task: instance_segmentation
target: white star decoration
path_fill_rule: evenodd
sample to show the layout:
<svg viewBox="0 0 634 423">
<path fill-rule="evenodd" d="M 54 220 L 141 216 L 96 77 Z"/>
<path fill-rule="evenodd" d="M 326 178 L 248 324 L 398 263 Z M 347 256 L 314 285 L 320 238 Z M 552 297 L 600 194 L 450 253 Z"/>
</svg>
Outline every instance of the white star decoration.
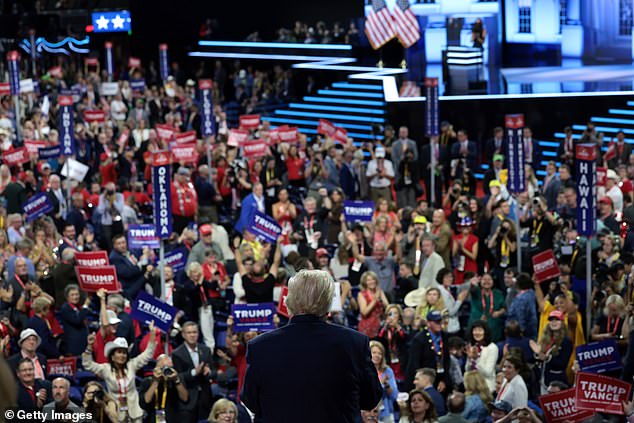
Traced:
<svg viewBox="0 0 634 423">
<path fill-rule="evenodd" d="M 123 27 L 125 20 L 122 18 L 117 14 L 115 18 L 113 20 L 112 18 L 113 28 L 115 29 L 120 28 L 118 29 L 123 29 Z"/>
<path fill-rule="evenodd" d="M 98 29 L 108 29 L 108 23 L 111 21 L 102 15 L 101 14 L 100 18 L 95 21 L 97 23 Z"/>
</svg>

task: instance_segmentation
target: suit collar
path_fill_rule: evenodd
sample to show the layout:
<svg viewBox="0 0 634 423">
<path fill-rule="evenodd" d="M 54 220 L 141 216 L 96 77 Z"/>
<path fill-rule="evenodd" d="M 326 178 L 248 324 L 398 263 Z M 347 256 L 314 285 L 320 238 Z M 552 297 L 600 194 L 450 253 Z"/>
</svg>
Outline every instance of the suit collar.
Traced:
<svg viewBox="0 0 634 423">
<path fill-rule="evenodd" d="M 291 324 L 302 323 L 321 323 L 325 321 L 320 317 L 316 315 L 310 314 L 304 314 L 302 315 L 296 315 L 292 317 L 291 318 L 289 323 Z"/>
</svg>

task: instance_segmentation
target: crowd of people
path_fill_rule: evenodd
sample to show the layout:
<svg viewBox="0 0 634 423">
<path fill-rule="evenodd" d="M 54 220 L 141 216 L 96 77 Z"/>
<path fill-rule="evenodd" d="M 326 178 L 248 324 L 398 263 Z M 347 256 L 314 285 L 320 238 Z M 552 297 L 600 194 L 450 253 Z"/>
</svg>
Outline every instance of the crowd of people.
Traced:
<svg viewBox="0 0 634 423">
<path fill-rule="evenodd" d="M 620 131 L 606 154 L 600 150 L 603 138 L 590 123 L 580 142 L 596 144 L 601 154 L 597 163 L 607 169 L 605 183 L 598 187 L 598 234 L 589 241 L 577 235 L 574 148 L 578 142 L 569 130 L 556 159 L 545 166 L 545 177 L 537 179 L 543 157 L 529 127 L 523 130 L 528 190 L 513 197 L 508 191 L 507 150 L 502 128 L 494 128 L 493 137 L 481 145 L 469 139 L 468 131 L 443 121 L 438 138 L 411 140 L 407 126 L 387 126 L 372 143 L 340 142 L 329 136 L 298 134 L 296 141 L 277 141 L 266 117 L 247 136 L 268 143 L 265 155 L 246 158 L 241 146 L 230 145 L 223 96 L 215 95 L 216 136 L 204 139 L 201 132 L 201 107 L 196 81 L 171 78 L 135 91 L 122 79 L 115 95 L 100 95 L 101 75 L 76 73 L 42 78 L 39 93 L 21 95 L 20 139 L 10 97 L 3 98 L 0 107 L 0 146 L 7 154 L 30 140 L 42 140 L 45 146 L 59 145 L 59 93 L 69 87 L 80 94 L 73 105 L 76 160 L 90 166 L 84 180 L 66 179 L 61 173 L 67 157 L 40 160 L 33 152 L 26 163 L 0 166 L 0 351 L 14 374 L 17 388 L 0 397 L 0 403 L 28 409 L 79 409 L 91 412 L 95 421 L 142 421 L 219 422 L 252 421 L 240 398 L 247 367 L 248 344 L 259 332 L 235 332 L 230 304 L 280 303 L 284 286 L 302 269 L 326 270 L 336 282 L 337 302 L 324 319 L 356 330 L 369 337 L 369 351 L 384 392 L 377 408 L 358 413 L 365 422 L 542 421 L 538 397 L 572 387 L 578 368 L 574 349 L 590 341 L 615 340 L 623 358 L 622 369 L 610 373 L 631 383 L 634 370 L 631 323 L 634 251 L 632 149 Z M 165 301 L 180 310 L 168 334 L 130 318 L 130 305 L 141 291 L 161 297 L 157 250 L 130 250 L 126 235 L 129 225 L 152 222 L 151 153 L 171 148 L 164 127 L 177 132 L 196 131 L 197 157 L 174 163 L 171 190 L 173 232 L 165 244 L 166 252 L 181 251 L 188 257 L 181 267 L 165 266 Z M 106 251 L 122 288 L 120 292 L 85 292 L 79 285 L 74 265 L 77 252 Z M 271 216 L 283 230 L 276 243 L 266 243 L 249 229 L 255 211 Z M 552 280 L 537 281 L 530 258 L 549 249 L 554 251 L 561 274 Z M 375 209 L 369 222 L 347 221 L 344 200 L 372 200 Z M 38 193 L 45 193 L 53 208 L 46 215 L 27 222 L 22 205 Z M 78 371 L 70 378 L 48 373 L 47 361 L 75 357 Z M 233 87 L 247 90 L 246 98 L 267 92 L 256 79 Z M 586 302 L 585 263 L 590 259 L 593 274 L 591 300 Z M 218 61 L 213 80 L 225 87 L 223 63 Z M 279 307 L 274 324 L 286 326 L 290 316 Z M 88 121 L 86 111 L 105 111 L 104 121 Z M 475 173 L 481 163 L 490 164 L 481 183 Z M 592 257 L 585 256 L 585 242 L 592 243 Z M 207 148 L 211 149 L 211 167 L 207 162 Z M 432 174 L 437 192 L 430 192 Z M 584 321 L 589 308 L 593 321 Z M 519 268 L 517 249 L 523 251 Z"/>
<path fill-rule="evenodd" d="M 334 22 L 331 27 L 323 21 L 319 21 L 312 25 L 305 22 L 296 21 L 291 29 L 282 27 L 277 30 L 275 42 L 290 43 L 323 44 L 349 44 L 353 46 L 358 46 L 360 41 L 360 34 L 355 21 L 350 21 L 347 28 L 341 22 Z M 264 41 L 259 31 L 254 31 L 246 37 L 245 41 L 254 42 L 259 42 Z"/>
</svg>

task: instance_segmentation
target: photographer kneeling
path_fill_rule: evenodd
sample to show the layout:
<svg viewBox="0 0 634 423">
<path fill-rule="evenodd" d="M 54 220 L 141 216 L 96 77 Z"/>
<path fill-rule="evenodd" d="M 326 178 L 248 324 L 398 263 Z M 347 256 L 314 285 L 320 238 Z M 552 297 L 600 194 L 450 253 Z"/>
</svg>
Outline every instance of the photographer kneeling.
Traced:
<svg viewBox="0 0 634 423">
<path fill-rule="evenodd" d="M 146 421 L 155 422 L 170 422 L 178 420 L 179 405 L 179 399 L 183 402 L 187 402 L 189 397 L 187 390 L 181 382 L 178 374 L 174 368 L 171 358 L 167 355 L 163 354 L 158 357 L 152 376 L 144 379 L 140 388 L 141 398 L 141 406 L 148 414 Z"/>
<path fill-rule="evenodd" d="M 101 384 L 96 381 L 89 381 L 85 387 L 83 401 L 83 408 L 86 413 L 92 413 L 92 421 L 103 423 L 118 423 L 118 411 L 116 402 L 109 393 L 105 392 Z"/>
</svg>

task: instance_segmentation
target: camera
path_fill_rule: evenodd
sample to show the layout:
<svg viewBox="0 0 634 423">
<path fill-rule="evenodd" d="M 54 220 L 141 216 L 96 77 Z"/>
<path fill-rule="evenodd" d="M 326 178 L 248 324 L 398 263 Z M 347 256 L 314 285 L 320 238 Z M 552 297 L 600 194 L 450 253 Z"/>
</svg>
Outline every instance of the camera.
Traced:
<svg viewBox="0 0 634 423">
<path fill-rule="evenodd" d="M 508 227 L 504 226 L 501 226 L 500 229 L 500 234 L 504 234 L 508 233 L 509 230 Z"/>
<path fill-rule="evenodd" d="M 539 199 L 538 198 L 534 198 L 533 201 L 533 205 L 536 206 L 541 206 L 541 203 Z"/>
<path fill-rule="evenodd" d="M 103 401 L 105 397 L 105 395 L 104 391 L 100 389 L 100 390 L 95 391 L 93 395 L 93 400 L 96 400 Z"/>
<path fill-rule="evenodd" d="M 175 372 L 176 371 L 172 368 L 168 366 L 164 366 L 162 369 L 162 374 L 166 377 L 172 376 Z"/>
<path fill-rule="evenodd" d="M 111 196 L 115 194 L 115 191 L 113 190 L 108 190 L 106 191 L 107 195 Z"/>
</svg>

